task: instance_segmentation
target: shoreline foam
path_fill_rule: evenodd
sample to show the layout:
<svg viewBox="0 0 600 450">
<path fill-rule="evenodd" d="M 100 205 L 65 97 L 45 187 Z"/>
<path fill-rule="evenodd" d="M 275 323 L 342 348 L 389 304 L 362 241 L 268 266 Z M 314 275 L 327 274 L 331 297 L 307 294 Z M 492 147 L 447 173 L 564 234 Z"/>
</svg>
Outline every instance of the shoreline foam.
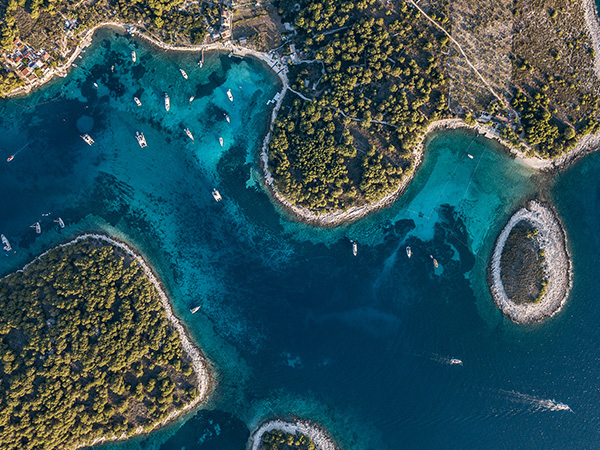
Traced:
<svg viewBox="0 0 600 450">
<path fill-rule="evenodd" d="M 292 422 L 278 419 L 265 422 L 253 432 L 252 432 L 247 445 L 247 450 L 259 450 L 263 434 L 270 431 L 279 430 L 292 435 L 299 433 L 304 435 L 311 439 L 317 450 L 338 450 L 338 448 L 330 437 L 322 428 L 315 424 L 308 421 L 304 421 L 296 419 Z"/>
<path fill-rule="evenodd" d="M 210 393 L 213 389 L 214 379 L 210 370 L 208 360 L 201 355 L 199 350 L 193 343 L 181 321 L 174 313 L 161 281 L 155 276 L 153 271 L 143 257 L 125 243 L 102 234 L 85 233 L 65 243 L 55 246 L 39 255 L 21 268 L 7 275 L 1 279 L 9 277 L 18 272 L 24 272 L 30 266 L 55 249 L 66 247 L 87 239 L 94 239 L 106 242 L 121 249 L 138 263 L 151 283 L 156 289 L 162 305 L 165 310 L 167 319 L 173 324 L 179 334 L 182 347 L 192 362 L 192 367 L 196 376 L 198 395 L 189 403 L 179 410 L 172 411 L 165 419 L 156 423 L 148 433 L 169 423 L 185 412 L 192 409 L 202 403 L 206 402 Z M 106 442 L 124 440 L 145 433 L 140 425 L 133 434 L 117 436 L 110 438 L 100 437 L 91 442 L 81 444 L 75 448 L 81 448 Z"/>
<path fill-rule="evenodd" d="M 490 289 L 495 302 L 499 309 L 508 317 L 516 323 L 524 324 L 539 321 L 545 318 L 551 317 L 560 311 L 566 302 L 572 285 L 572 263 L 567 250 L 567 243 L 566 234 L 555 213 L 549 208 L 536 201 L 530 201 L 527 206 L 514 213 L 499 235 L 495 245 L 489 269 L 490 273 Z M 524 219 L 538 229 L 538 237 L 540 244 L 540 249 L 544 251 L 546 263 L 544 268 L 548 281 L 547 290 L 539 303 L 515 304 L 506 294 L 501 278 L 501 267 L 500 263 L 505 243 L 513 227 Z"/>
</svg>

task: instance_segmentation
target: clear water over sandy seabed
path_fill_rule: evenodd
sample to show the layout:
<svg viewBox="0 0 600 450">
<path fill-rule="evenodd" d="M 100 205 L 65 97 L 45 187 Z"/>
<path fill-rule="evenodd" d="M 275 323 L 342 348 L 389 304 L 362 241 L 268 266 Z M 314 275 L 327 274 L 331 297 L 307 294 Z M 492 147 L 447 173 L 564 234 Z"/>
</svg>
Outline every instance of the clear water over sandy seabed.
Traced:
<svg viewBox="0 0 600 450">
<path fill-rule="evenodd" d="M 554 180 L 530 170 L 488 141 L 458 130 L 431 137 L 423 164 L 404 196 L 392 206 L 357 222 L 332 229 L 310 227 L 287 219 L 258 186 L 257 155 L 269 118 L 267 102 L 279 88 L 273 72 L 257 61 L 209 54 L 202 70 L 195 65 L 199 54 L 167 53 L 104 29 L 68 77 L 26 97 L 0 101 L 0 232 L 8 236 L 17 252 L 0 256 L 0 274 L 9 273 L 41 252 L 84 231 L 104 231 L 127 240 L 144 254 L 165 282 L 176 311 L 217 370 L 218 386 L 207 408 L 149 436 L 106 446 L 111 449 L 244 450 L 249 428 L 272 416 L 291 414 L 321 422 L 344 449 L 503 449 L 594 448 L 600 432 L 600 360 L 598 356 L 600 308 L 596 299 L 600 245 L 600 154 L 591 155 Z M 486 284 L 486 265 L 496 236 L 513 211 L 542 188 L 554 203 L 566 226 L 574 258 L 574 288 L 565 310 L 542 325 L 515 326 L 496 311 Z M 546 399 L 568 403 L 575 413 L 548 410 Z M 141 150 L 134 138 L 136 129 L 145 133 L 149 147 Z M 216 186 L 225 199 L 217 205 L 209 191 Z M 88 132 L 97 142 L 90 148 L 78 135 Z M 171 112 L 164 111 L 163 92 L 170 93 Z M 52 220 L 60 215 L 68 226 L 61 231 Z M 358 257 L 353 257 L 348 237 L 358 242 Z M 44 232 L 38 237 L 30 225 L 39 220 Z M 448 364 L 451 357 L 463 359 L 464 367 Z M 188 126 L 197 140 L 191 142 L 182 130 Z M 139 62 L 133 67 L 129 53 L 135 48 Z M 185 68 L 190 80 L 183 80 L 177 67 Z M 405 246 L 411 245 L 414 257 L 406 259 Z M 227 100 L 226 90 L 231 89 L 236 102 Z M 192 316 L 188 308 L 199 305 L 201 310 Z M 135 94 L 144 105 L 138 108 L 132 100 Z M 441 263 L 435 271 L 429 254 Z M 11 163 L 4 161 L 23 147 Z"/>
</svg>

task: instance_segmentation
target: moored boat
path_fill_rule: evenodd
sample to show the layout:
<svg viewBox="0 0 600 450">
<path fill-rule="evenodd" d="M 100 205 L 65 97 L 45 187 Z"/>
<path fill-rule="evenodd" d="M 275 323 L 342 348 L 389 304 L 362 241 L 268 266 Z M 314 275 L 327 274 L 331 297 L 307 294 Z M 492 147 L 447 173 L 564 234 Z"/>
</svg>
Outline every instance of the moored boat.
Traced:
<svg viewBox="0 0 600 450">
<path fill-rule="evenodd" d="M 191 314 L 195 314 L 200 308 L 200 306 L 197 306 L 193 308 L 190 308 L 190 310 Z"/>
<path fill-rule="evenodd" d="M 406 249 L 406 253 L 408 258 L 410 259 L 412 255 L 412 251 L 410 246 L 407 246 Z"/>
<path fill-rule="evenodd" d="M 139 98 L 135 96 L 133 98 L 137 106 L 142 106 L 142 104 Z"/>
<path fill-rule="evenodd" d="M 470 154 L 467 154 L 467 156 L 471 159 L 475 158 Z"/>
<path fill-rule="evenodd" d="M 35 228 L 35 230 L 37 234 L 41 234 L 41 226 L 39 222 L 37 222 L 32 225 L 29 227 Z"/>
<path fill-rule="evenodd" d="M 2 241 L 4 251 L 10 251 L 12 248 L 8 240 L 4 234 L 2 234 L 0 235 L 1 243 Z"/>
<path fill-rule="evenodd" d="M 220 202 L 222 199 L 221 195 L 217 189 L 215 187 L 212 191 L 212 195 L 215 200 L 215 201 Z"/>
<path fill-rule="evenodd" d="M 195 98 L 196 97 L 192 96 L 189 98 L 189 103 L 191 103 Z"/>
<path fill-rule="evenodd" d="M 355 241 L 351 240 L 352 246 L 352 251 L 354 256 L 357 256 L 357 243 Z"/>
<path fill-rule="evenodd" d="M 188 76 L 187 74 L 184 70 L 180 68 L 179 70 L 184 79 L 188 80 Z"/>
<path fill-rule="evenodd" d="M 193 141 L 194 141 L 194 138 L 191 132 L 188 128 L 185 128 L 184 130 L 187 136 Z"/>
<path fill-rule="evenodd" d="M 167 93 L 165 91 L 164 98 L 164 102 L 166 111 L 169 111 L 170 109 L 170 99 Z"/>
<path fill-rule="evenodd" d="M 147 145 L 147 143 L 144 134 L 139 132 L 140 131 L 136 131 L 136 136 L 135 136 L 141 148 L 145 148 Z"/>
<path fill-rule="evenodd" d="M 93 145 L 95 141 L 93 140 L 89 134 L 85 134 L 80 136 L 89 146 Z"/>
<path fill-rule="evenodd" d="M 225 116 L 225 120 L 229 123 L 231 123 L 230 120 L 230 116 L 229 118 L 228 114 L 225 113 L 224 116 Z"/>
<path fill-rule="evenodd" d="M 137 60 L 137 56 L 135 51 L 132 51 L 131 54 L 131 58 L 134 64 Z"/>
<path fill-rule="evenodd" d="M 219 137 L 219 142 L 221 146 L 222 148 L 224 144 L 224 141 L 222 137 Z"/>
<path fill-rule="evenodd" d="M 56 222 L 59 224 L 60 228 L 64 228 L 65 227 L 64 220 L 63 222 L 62 218 L 59 217 L 53 221 Z"/>
<path fill-rule="evenodd" d="M 233 96 L 231 92 L 231 89 L 228 89 L 227 91 L 227 95 L 230 101 L 233 102 L 234 100 Z"/>
</svg>

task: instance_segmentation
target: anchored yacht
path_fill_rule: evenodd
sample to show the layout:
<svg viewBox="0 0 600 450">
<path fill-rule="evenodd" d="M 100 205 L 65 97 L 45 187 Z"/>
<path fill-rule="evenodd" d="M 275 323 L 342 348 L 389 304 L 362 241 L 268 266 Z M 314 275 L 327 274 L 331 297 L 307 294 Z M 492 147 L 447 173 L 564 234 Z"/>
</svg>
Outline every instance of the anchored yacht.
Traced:
<svg viewBox="0 0 600 450">
<path fill-rule="evenodd" d="M 231 92 L 231 89 L 228 89 L 227 91 L 227 95 L 230 101 L 233 102 L 234 100 L 233 96 Z"/>
<path fill-rule="evenodd" d="M 145 148 L 147 145 L 147 143 L 144 134 L 139 132 L 140 131 L 136 131 L 136 136 L 135 136 L 141 148 Z"/>
<path fill-rule="evenodd" d="M 37 222 L 32 225 L 29 227 L 35 228 L 35 230 L 37 234 L 41 234 L 41 227 L 39 222 Z"/>
<path fill-rule="evenodd" d="M 455 358 L 451 358 L 450 361 L 450 365 L 463 365 L 463 361 L 459 359 Z"/>
<path fill-rule="evenodd" d="M 195 314 L 200 308 L 200 306 L 197 306 L 193 308 L 190 308 L 190 310 L 191 314 Z"/>
<path fill-rule="evenodd" d="M 91 138 L 89 134 L 85 134 L 80 136 L 89 146 L 93 145 L 95 141 Z"/>
<path fill-rule="evenodd" d="M 188 80 L 188 76 L 187 74 L 184 70 L 180 68 L 179 70 L 184 79 Z"/>
<path fill-rule="evenodd" d="M 3 233 L 0 235 L 1 243 L 2 241 L 4 251 L 10 251 L 12 248 L 8 240 Z"/>
<path fill-rule="evenodd" d="M 220 202 L 222 199 L 221 195 L 217 189 L 215 187 L 212 191 L 213 199 L 214 197 L 215 201 Z"/>
<path fill-rule="evenodd" d="M 142 106 L 142 104 L 139 98 L 135 96 L 133 98 L 135 102 L 138 107 L 141 106 Z"/>
<path fill-rule="evenodd" d="M 407 246 L 406 249 L 406 253 L 408 258 L 410 259 L 412 255 L 412 251 L 410 246 Z"/>
<path fill-rule="evenodd" d="M 230 122 L 230 116 L 229 118 L 228 114 L 224 114 L 225 118 L 225 119 L 229 124 Z"/>
<path fill-rule="evenodd" d="M 192 96 L 189 98 L 189 103 L 191 103 L 195 98 L 196 97 Z"/>
<path fill-rule="evenodd" d="M 221 146 L 222 148 L 224 144 L 224 141 L 222 137 L 219 137 L 219 142 Z"/>
<path fill-rule="evenodd" d="M 352 251 L 354 256 L 357 256 L 357 243 L 355 241 L 351 240 L 352 246 Z"/>
<path fill-rule="evenodd" d="M 190 130 L 188 129 L 190 128 L 185 128 L 184 130 L 188 137 L 193 141 L 194 141 L 194 138 Z"/>
<path fill-rule="evenodd" d="M 131 58 L 134 64 L 135 62 L 136 64 L 137 58 L 136 53 L 137 52 L 133 51 L 131 53 Z"/>
<path fill-rule="evenodd" d="M 166 111 L 169 111 L 170 109 L 170 99 L 167 93 L 165 91 L 164 98 L 164 102 Z"/>
</svg>

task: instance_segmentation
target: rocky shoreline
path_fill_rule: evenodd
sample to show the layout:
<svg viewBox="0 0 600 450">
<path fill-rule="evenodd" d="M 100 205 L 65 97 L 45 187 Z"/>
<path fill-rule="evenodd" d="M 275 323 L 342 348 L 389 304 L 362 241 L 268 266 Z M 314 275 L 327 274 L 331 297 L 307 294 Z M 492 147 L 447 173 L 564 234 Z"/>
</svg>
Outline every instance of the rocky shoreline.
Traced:
<svg viewBox="0 0 600 450">
<path fill-rule="evenodd" d="M 508 317 L 516 323 L 523 324 L 535 322 L 552 316 L 559 312 L 566 302 L 572 285 L 572 264 L 567 248 L 567 241 L 565 232 L 556 215 L 549 207 L 543 205 L 538 201 L 533 200 L 528 203 L 526 207 L 519 209 L 511 218 L 498 237 L 494 249 L 489 269 L 490 275 L 490 289 L 495 302 L 499 309 Z M 548 282 L 546 293 L 542 297 L 539 303 L 518 304 L 508 298 L 501 280 L 501 258 L 506 241 L 513 227 L 521 221 L 526 221 L 538 229 L 538 240 L 540 247 L 545 253 L 546 263 L 544 269 Z"/>
<path fill-rule="evenodd" d="M 32 264 L 41 259 L 52 250 L 69 246 L 87 239 L 93 239 L 103 241 L 121 249 L 137 262 L 156 289 L 163 307 L 166 313 L 166 317 L 178 331 L 183 349 L 189 357 L 192 363 L 192 368 L 196 376 L 198 395 L 182 409 L 173 411 L 163 420 L 154 425 L 153 430 L 163 426 L 175 419 L 183 413 L 206 401 L 214 386 L 214 380 L 208 362 L 201 354 L 190 338 L 180 320 L 174 313 L 163 286 L 145 260 L 127 244 L 102 234 L 85 233 L 68 242 L 56 246 L 39 255 L 16 272 L 23 272 Z M 105 442 L 123 440 L 144 433 L 144 429 L 140 426 L 130 435 L 117 436 L 110 438 L 101 437 L 91 442 L 79 444 L 76 448 L 81 448 L 91 446 Z M 11 276 L 11 273 L 4 278 Z"/>
<path fill-rule="evenodd" d="M 247 450 L 259 450 L 263 434 L 270 431 L 279 430 L 292 435 L 299 433 L 308 437 L 314 443 L 317 450 L 338 450 L 338 448 L 330 437 L 322 428 L 315 424 L 308 421 L 294 420 L 293 422 L 278 419 L 265 422 L 257 429 L 252 433 L 248 442 Z"/>
</svg>

